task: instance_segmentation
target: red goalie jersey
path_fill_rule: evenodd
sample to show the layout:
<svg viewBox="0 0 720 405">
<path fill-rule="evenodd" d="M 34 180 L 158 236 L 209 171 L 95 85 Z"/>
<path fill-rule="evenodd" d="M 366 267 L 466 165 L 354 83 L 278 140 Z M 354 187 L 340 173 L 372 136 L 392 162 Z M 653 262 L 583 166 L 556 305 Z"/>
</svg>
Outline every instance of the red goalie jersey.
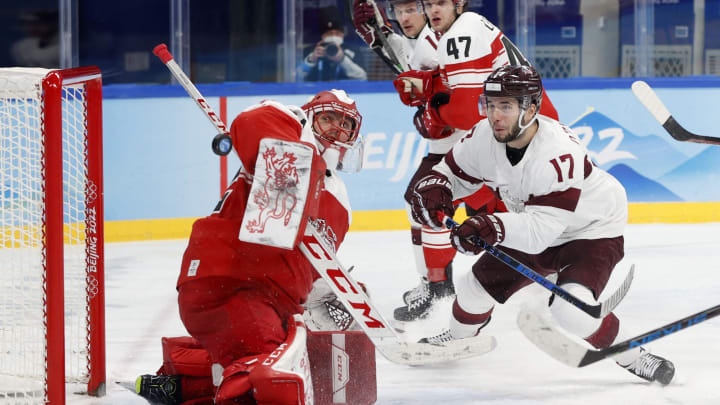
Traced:
<svg viewBox="0 0 720 405">
<path fill-rule="evenodd" d="M 178 289 L 186 283 L 208 277 L 227 277 L 242 281 L 252 288 L 271 294 L 281 312 L 280 317 L 285 320 L 290 313 L 303 313 L 300 304 L 304 302 L 317 276 L 312 266 L 297 249 L 289 250 L 241 241 L 238 237 L 248 202 L 260 141 L 265 138 L 314 144 L 314 137 L 302 136 L 303 130 L 299 120 L 292 111 L 285 106 L 272 102 L 265 102 L 240 114 L 234 121 L 231 128 L 233 143 L 243 165 L 210 216 L 200 219 L 194 223 L 188 247 L 184 254 L 180 275 L 177 284 Z M 327 171 L 328 175 L 320 175 L 322 184 L 317 198 L 318 216 L 313 219 L 320 231 L 335 248 L 340 245 L 349 227 L 349 202 L 345 186 L 334 171 Z M 315 154 L 316 163 L 324 165 L 319 155 Z"/>
</svg>

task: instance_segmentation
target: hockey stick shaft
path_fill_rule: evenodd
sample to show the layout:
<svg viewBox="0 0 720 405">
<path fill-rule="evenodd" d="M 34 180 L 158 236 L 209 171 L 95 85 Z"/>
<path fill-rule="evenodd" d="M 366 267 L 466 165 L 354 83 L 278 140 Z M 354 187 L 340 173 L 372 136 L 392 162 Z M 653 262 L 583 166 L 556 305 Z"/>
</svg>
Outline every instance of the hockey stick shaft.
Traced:
<svg viewBox="0 0 720 405">
<path fill-rule="evenodd" d="M 210 121 L 219 133 L 225 134 L 229 134 L 227 127 L 207 102 L 199 91 L 189 78 L 174 60 L 165 43 L 157 45 L 152 52 L 164 63 L 173 75 L 183 87 Z"/>
<path fill-rule="evenodd" d="M 374 22 L 373 20 L 371 24 L 376 34 L 379 38 L 381 42 L 383 50 L 387 53 L 389 61 L 392 63 L 391 68 L 395 71 L 403 72 L 405 69 L 403 65 L 400 61 L 396 54 L 394 48 L 390 44 L 388 40 L 382 31 L 380 27 L 380 21 L 382 21 L 382 15 L 379 10 L 377 5 L 374 0 L 366 0 L 374 7 L 376 17 Z"/>
<path fill-rule="evenodd" d="M 720 315 L 720 304 L 675 321 L 654 329 L 642 334 L 613 345 L 607 348 L 597 351 L 589 351 L 583 358 L 578 366 L 581 367 L 614 355 L 640 346 L 670 335 L 693 326 Z"/>
<path fill-rule="evenodd" d="M 653 116 L 673 138 L 679 141 L 683 141 L 707 144 L 720 145 L 720 138 L 695 134 L 688 131 L 678 123 L 661 100 L 653 89 L 645 81 L 635 81 L 631 87 L 634 94 L 638 99 Z"/>
<path fill-rule="evenodd" d="M 495 247 L 478 238 L 473 238 L 472 242 L 481 247 L 488 253 L 501 261 L 511 268 L 538 284 L 542 286 L 557 296 L 565 300 L 589 315 L 595 318 L 604 318 L 616 307 L 626 294 L 632 282 L 634 275 L 634 267 L 631 268 L 622 284 L 616 292 L 605 301 L 595 305 L 586 303 L 541 275 Z M 449 217 L 441 214 L 442 221 L 449 230 L 459 225 L 456 221 Z"/>
<path fill-rule="evenodd" d="M 376 3 L 372 0 L 367 0 L 367 3 L 371 4 L 374 8 L 376 17 L 372 20 L 369 23 L 381 43 L 381 46 L 372 48 L 373 50 L 378 56 L 394 73 L 398 74 L 403 72 L 407 69 L 400 61 L 396 54 L 394 49 L 387 39 L 378 22 L 382 20 L 382 14 L 380 13 Z M 349 11 L 353 9 L 353 0 L 348 0 L 347 3 L 349 7 Z"/>
<path fill-rule="evenodd" d="M 598 350 L 589 348 L 568 336 L 545 316 L 533 310 L 523 309 L 518 315 L 517 324 L 525 336 L 540 349 L 558 361 L 572 367 L 583 367 L 670 335 L 720 315 L 720 304 L 713 307 L 672 322 L 603 349 Z"/>
</svg>

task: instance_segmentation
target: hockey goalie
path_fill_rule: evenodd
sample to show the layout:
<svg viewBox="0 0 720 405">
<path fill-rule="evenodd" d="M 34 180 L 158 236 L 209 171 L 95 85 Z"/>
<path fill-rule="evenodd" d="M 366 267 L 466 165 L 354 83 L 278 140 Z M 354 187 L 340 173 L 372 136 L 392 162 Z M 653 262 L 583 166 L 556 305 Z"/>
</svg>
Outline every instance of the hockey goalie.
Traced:
<svg viewBox="0 0 720 405">
<path fill-rule="evenodd" d="M 212 214 L 195 222 L 183 259 L 177 285 L 180 317 L 191 337 L 163 338 L 163 366 L 156 375 L 143 375 L 136 380 L 136 392 L 154 403 L 177 404 L 275 404 L 302 405 L 339 403 L 372 404 L 376 397 L 374 345 L 360 332 L 352 332 L 352 318 L 334 298 L 329 288 L 296 246 L 306 226 L 312 226 L 336 250 L 342 242 L 350 224 L 350 207 L 346 189 L 336 170 L 357 171 L 361 166 L 363 146 L 359 131 L 362 119 L 354 101 L 341 89 L 319 92 L 301 108 L 268 101 L 250 107 L 235 118 L 230 131 L 234 147 L 243 165 Z"/>
</svg>

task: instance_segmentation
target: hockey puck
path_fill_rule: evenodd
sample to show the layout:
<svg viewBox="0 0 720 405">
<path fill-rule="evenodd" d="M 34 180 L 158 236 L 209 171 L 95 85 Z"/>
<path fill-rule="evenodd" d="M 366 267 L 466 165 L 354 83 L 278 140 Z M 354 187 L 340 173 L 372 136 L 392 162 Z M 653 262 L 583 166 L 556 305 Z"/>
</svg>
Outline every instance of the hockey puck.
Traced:
<svg viewBox="0 0 720 405">
<path fill-rule="evenodd" d="M 229 135 L 225 134 L 218 134 L 213 138 L 212 145 L 212 149 L 215 154 L 222 156 L 229 154 L 232 149 L 232 141 Z"/>
</svg>

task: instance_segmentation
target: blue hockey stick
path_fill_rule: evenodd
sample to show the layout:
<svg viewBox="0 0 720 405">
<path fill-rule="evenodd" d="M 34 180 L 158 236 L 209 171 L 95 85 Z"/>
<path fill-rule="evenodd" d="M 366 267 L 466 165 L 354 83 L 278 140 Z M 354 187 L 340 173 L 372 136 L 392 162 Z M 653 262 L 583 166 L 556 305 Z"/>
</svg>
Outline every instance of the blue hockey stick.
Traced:
<svg viewBox="0 0 720 405">
<path fill-rule="evenodd" d="M 623 299 L 630 287 L 634 276 L 634 264 L 631 268 L 621 286 L 607 300 L 595 305 L 591 305 L 581 300 L 533 270 L 514 259 L 494 246 L 487 243 L 478 237 L 470 239 L 473 243 L 481 247 L 488 253 L 531 280 L 539 284 L 557 296 L 567 301 L 592 317 L 601 319 L 608 315 L 619 303 Z M 459 225 L 455 220 L 441 213 L 440 218 L 445 226 L 449 229 L 451 229 Z"/>
</svg>

